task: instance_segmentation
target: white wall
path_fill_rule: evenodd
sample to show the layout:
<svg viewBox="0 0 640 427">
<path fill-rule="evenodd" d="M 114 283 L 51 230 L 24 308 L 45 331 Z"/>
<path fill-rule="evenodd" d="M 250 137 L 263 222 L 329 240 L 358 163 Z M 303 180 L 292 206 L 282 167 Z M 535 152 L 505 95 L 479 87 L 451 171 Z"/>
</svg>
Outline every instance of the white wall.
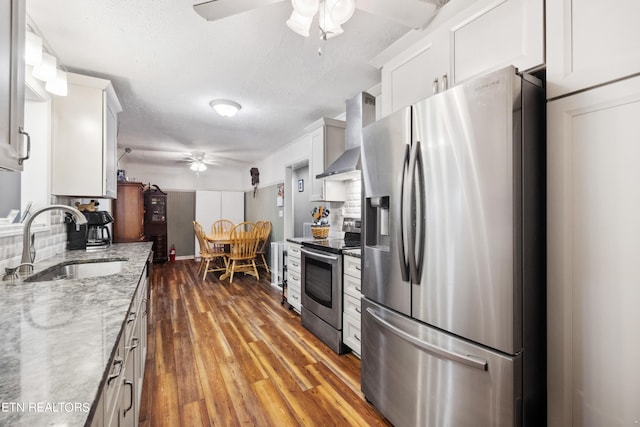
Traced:
<svg viewBox="0 0 640 427">
<path fill-rule="evenodd" d="M 163 191 L 174 190 L 212 190 L 235 191 L 244 191 L 250 187 L 250 177 L 249 172 L 250 166 L 231 168 L 224 168 L 209 166 L 207 170 L 197 174 L 188 168 L 188 164 L 173 167 L 151 165 L 128 162 L 123 158 L 120 162 L 120 168 L 126 170 L 126 175 L 130 181 L 134 181 L 158 185 Z"/>
</svg>

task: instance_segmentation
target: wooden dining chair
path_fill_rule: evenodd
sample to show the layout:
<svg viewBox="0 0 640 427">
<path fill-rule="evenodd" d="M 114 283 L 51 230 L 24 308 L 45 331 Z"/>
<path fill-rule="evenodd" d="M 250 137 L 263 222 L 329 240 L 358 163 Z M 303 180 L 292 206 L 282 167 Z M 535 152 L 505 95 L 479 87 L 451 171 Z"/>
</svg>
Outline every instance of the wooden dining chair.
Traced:
<svg viewBox="0 0 640 427">
<path fill-rule="evenodd" d="M 193 221 L 194 229 L 200 248 L 200 264 L 198 270 L 198 275 L 203 270 L 203 276 L 202 281 L 206 280 L 206 277 L 209 272 L 226 271 L 227 267 L 226 253 L 225 253 L 223 248 L 219 247 L 222 245 L 214 245 L 207 241 L 203 227 L 197 221 Z M 219 262 L 222 262 L 222 265 L 215 265 Z M 212 260 L 214 264 L 211 266 Z"/>
<path fill-rule="evenodd" d="M 255 261 L 256 253 L 259 241 L 258 230 L 254 223 L 246 222 L 238 223 L 231 231 L 230 238 L 230 244 L 229 261 L 226 274 L 232 283 L 234 274 L 240 272 L 254 276 L 259 280 L 259 276 Z"/>
<path fill-rule="evenodd" d="M 259 235 L 259 242 L 256 257 L 260 256 L 264 267 L 267 273 L 271 272 L 270 271 L 265 257 L 267 244 L 268 244 L 269 236 L 271 232 L 272 224 L 270 221 L 261 221 L 259 226 L 256 226 L 260 228 Z"/>
<path fill-rule="evenodd" d="M 211 234 L 218 234 L 230 233 L 235 224 L 232 221 L 224 219 L 219 219 L 221 220 L 217 220 L 212 224 L 211 229 Z"/>
</svg>

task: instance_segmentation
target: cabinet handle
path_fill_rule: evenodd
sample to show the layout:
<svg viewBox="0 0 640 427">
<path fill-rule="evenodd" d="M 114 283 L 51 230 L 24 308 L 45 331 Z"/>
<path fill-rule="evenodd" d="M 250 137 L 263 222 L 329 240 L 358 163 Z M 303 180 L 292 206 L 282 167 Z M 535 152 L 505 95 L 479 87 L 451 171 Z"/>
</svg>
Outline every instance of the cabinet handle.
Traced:
<svg viewBox="0 0 640 427">
<path fill-rule="evenodd" d="M 107 380 L 107 384 L 110 384 L 112 380 L 116 379 L 121 374 L 123 361 L 122 359 L 115 359 L 114 362 L 113 367 L 115 371 L 117 367 L 117 372 L 109 375 Z"/>
<path fill-rule="evenodd" d="M 135 337 L 132 338 L 132 342 L 133 344 L 129 347 L 126 348 L 129 350 L 133 350 L 137 348 L 139 343 L 139 338 Z"/>
<path fill-rule="evenodd" d="M 133 382 L 131 381 L 126 380 L 125 379 L 124 384 L 130 387 L 130 404 L 128 408 L 124 409 L 123 414 L 123 416 L 126 416 L 127 412 L 128 412 L 132 409 L 133 405 Z"/>
<path fill-rule="evenodd" d="M 296 300 L 298 300 L 298 296 L 296 295 L 292 295 L 291 297 Z"/>
<path fill-rule="evenodd" d="M 355 268 L 356 270 L 361 271 L 361 266 L 360 265 L 356 265 Z"/>
<path fill-rule="evenodd" d="M 432 90 L 433 94 L 437 94 L 438 92 L 438 78 L 436 77 L 433 82 L 432 85 Z"/>
<path fill-rule="evenodd" d="M 358 307 L 356 307 L 355 310 L 357 313 L 361 314 L 361 309 Z"/>
<path fill-rule="evenodd" d="M 441 92 L 448 89 L 448 77 L 446 73 L 442 76 Z"/>
<path fill-rule="evenodd" d="M 361 341 L 357 334 L 354 334 L 354 340 L 355 338 L 358 342 L 362 342 Z"/>
<path fill-rule="evenodd" d="M 355 287 L 356 290 L 361 293 L 361 288 L 359 287 Z"/>
<path fill-rule="evenodd" d="M 137 316 L 135 312 L 131 312 L 130 314 L 129 312 L 129 318 L 128 316 L 127 323 L 128 323 L 132 322 L 136 320 Z"/>
<path fill-rule="evenodd" d="M 22 157 L 18 159 L 18 165 L 22 165 L 24 161 L 25 160 L 29 159 L 30 155 L 31 147 L 31 142 L 29 133 L 25 131 L 22 127 L 19 127 L 18 130 L 19 133 L 25 135 L 27 138 L 27 152 L 25 157 Z"/>
<path fill-rule="evenodd" d="M 298 263 L 292 262 L 292 265 L 296 267 L 300 266 L 299 265 Z"/>
</svg>

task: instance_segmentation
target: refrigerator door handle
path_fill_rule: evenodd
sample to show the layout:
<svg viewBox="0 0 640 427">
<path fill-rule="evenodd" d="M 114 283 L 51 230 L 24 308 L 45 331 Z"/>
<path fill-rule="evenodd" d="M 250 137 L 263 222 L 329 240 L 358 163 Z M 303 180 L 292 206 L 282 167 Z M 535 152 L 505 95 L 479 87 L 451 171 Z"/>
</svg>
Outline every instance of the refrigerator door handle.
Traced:
<svg viewBox="0 0 640 427">
<path fill-rule="evenodd" d="M 407 255 L 405 251 L 404 231 L 405 215 L 405 204 L 406 202 L 404 197 L 405 179 L 408 169 L 410 153 L 408 144 L 405 147 L 403 158 L 403 168 L 399 178 L 398 193 L 400 198 L 398 207 L 399 211 L 398 220 L 394 223 L 398 250 L 400 269 L 403 281 L 409 281 L 410 277 L 409 263 L 407 260 Z"/>
<path fill-rule="evenodd" d="M 409 239 L 409 262 L 411 279 L 413 284 L 419 285 L 422 274 L 422 270 L 424 250 L 425 227 L 424 224 L 424 211 L 425 195 L 421 184 L 423 175 L 420 141 L 416 140 L 413 144 L 409 166 L 409 186 L 412 196 L 410 199 L 410 212 L 411 216 L 409 221 L 407 221 L 411 228 L 408 233 Z M 417 211 L 416 209 L 416 201 L 419 203 Z M 421 224 L 417 226 L 418 220 Z M 418 179 L 418 185 L 415 184 Z M 416 246 L 416 237 L 418 244 Z"/>
<path fill-rule="evenodd" d="M 484 371 L 488 371 L 488 363 L 485 359 L 472 355 L 462 355 L 434 345 L 413 336 L 388 322 L 377 315 L 371 307 L 365 309 L 370 316 L 377 322 L 390 331 L 406 341 L 427 352 L 436 356 L 456 362 Z"/>
</svg>

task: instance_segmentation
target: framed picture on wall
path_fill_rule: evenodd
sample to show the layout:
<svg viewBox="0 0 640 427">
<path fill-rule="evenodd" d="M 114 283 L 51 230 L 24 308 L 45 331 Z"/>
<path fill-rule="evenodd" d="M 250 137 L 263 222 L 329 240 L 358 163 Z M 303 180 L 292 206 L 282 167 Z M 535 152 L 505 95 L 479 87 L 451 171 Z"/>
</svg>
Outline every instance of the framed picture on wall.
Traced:
<svg viewBox="0 0 640 427">
<path fill-rule="evenodd" d="M 298 192 L 303 192 L 304 190 L 304 181 L 303 179 L 299 179 L 298 182 Z"/>
<path fill-rule="evenodd" d="M 281 183 L 277 184 L 277 207 L 281 207 L 284 206 L 284 183 Z"/>
</svg>

